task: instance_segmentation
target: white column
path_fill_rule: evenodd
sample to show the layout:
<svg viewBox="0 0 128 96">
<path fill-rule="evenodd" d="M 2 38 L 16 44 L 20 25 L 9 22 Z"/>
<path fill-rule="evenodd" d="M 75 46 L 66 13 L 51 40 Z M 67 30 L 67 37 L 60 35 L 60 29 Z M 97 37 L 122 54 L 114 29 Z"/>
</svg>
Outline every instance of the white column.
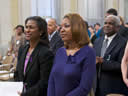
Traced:
<svg viewBox="0 0 128 96">
<path fill-rule="evenodd" d="M 113 0 L 105 0 L 105 8 L 106 6 L 105 10 L 108 10 L 109 8 L 113 8 Z"/>
<path fill-rule="evenodd" d="M 63 4 L 64 6 L 63 11 L 64 9 L 64 14 L 62 15 L 68 14 L 66 13 L 70 13 L 70 2 L 71 4 L 70 0 L 63 0 Z"/>
<path fill-rule="evenodd" d="M 88 21 L 89 24 L 93 24 L 97 22 L 99 22 L 101 24 L 103 20 L 103 16 L 104 18 L 103 13 L 104 12 L 103 8 L 104 10 L 103 3 L 105 1 L 101 0 L 78 0 L 78 13 L 87 21 Z"/>
<path fill-rule="evenodd" d="M 58 24 L 60 24 L 61 20 L 61 6 L 62 8 L 61 4 L 61 0 L 52 0 L 52 11 L 51 9 L 52 13 L 52 18 L 55 18 L 56 19 Z"/>
<path fill-rule="evenodd" d="M 125 22 L 128 22 L 128 0 L 124 0 L 124 14 Z"/>
<path fill-rule="evenodd" d="M 1 11 L 0 19 L 0 53 L 3 55 L 7 49 L 8 43 L 10 39 L 12 34 L 12 30 L 11 17 L 11 12 L 10 14 L 11 10 L 10 7 L 11 5 L 10 0 L 1 0 L 0 7 L 0 13 Z"/>
<path fill-rule="evenodd" d="M 64 15 L 64 1 L 66 0 L 61 0 L 60 4 L 61 4 L 60 10 L 61 9 L 60 17 L 61 21 Z"/>
<path fill-rule="evenodd" d="M 18 0 L 19 10 L 19 22 L 20 24 L 24 24 L 25 20 L 27 17 L 31 16 L 32 12 L 31 14 L 31 0 Z"/>
<path fill-rule="evenodd" d="M 88 7 L 87 9 L 88 4 L 88 0 L 78 0 L 78 13 L 86 20 L 88 16 Z"/>
<path fill-rule="evenodd" d="M 38 15 L 38 0 L 31 0 L 31 15 L 34 16 Z"/>
<path fill-rule="evenodd" d="M 118 12 L 120 16 L 122 16 L 124 19 L 125 11 L 125 4 L 124 0 L 119 0 L 119 10 L 118 11 L 120 12 Z"/>
</svg>

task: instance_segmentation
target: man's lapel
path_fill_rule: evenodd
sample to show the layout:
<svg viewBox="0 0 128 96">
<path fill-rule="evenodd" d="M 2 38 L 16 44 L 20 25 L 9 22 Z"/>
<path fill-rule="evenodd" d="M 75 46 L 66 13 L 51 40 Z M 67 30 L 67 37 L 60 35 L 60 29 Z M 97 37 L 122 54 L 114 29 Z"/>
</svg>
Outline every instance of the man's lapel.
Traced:
<svg viewBox="0 0 128 96">
<path fill-rule="evenodd" d="M 118 43 L 119 38 L 118 33 L 113 39 L 107 49 L 105 53 L 105 54 L 109 54 Z"/>
</svg>

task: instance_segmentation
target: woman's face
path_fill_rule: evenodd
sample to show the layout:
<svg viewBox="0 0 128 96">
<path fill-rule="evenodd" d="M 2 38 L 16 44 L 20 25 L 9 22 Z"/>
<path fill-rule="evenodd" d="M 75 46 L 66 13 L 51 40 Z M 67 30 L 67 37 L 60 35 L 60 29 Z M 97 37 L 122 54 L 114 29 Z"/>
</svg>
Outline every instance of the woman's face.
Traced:
<svg viewBox="0 0 128 96">
<path fill-rule="evenodd" d="M 94 33 L 94 29 L 90 27 L 88 28 L 91 33 L 93 34 Z"/>
<path fill-rule="evenodd" d="M 61 26 L 60 34 L 63 41 L 65 42 L 72 41 L 72 35 L 70 22 L 68 18 L 64 18 L 62 21 Z"/>
<path fill-rule="evenodd" d="M 38 27 L 36 21 L 32 20 L 28 20 L 25 26 L 25 34 L 26 40 L 30 40 L 31 41 L 40 39 L 40 36 L 41 32 L 40 32 Z"/>
<path fill-rule="evenodd" d="M 15 29 L 16 34 L 20 35 L 20 34 L 24 33 L 23 32 L 21 27 L 19 27 Z"/>
</svg>

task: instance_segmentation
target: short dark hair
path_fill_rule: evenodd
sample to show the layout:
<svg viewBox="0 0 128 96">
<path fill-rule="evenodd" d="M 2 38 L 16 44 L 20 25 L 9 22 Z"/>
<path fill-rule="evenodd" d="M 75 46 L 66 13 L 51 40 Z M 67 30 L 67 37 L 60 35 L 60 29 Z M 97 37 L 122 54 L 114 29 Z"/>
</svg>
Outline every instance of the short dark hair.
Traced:
<svg viewBox="0 0 128 96">
<path fill-rule="evenodd" d="M 88 27 L 94 30 L 94 27 L 91 25 Z"/>
<path fill-rule="evenodd" d="M 22 32 L 24 32 L 24 26 L 22 25 L 18 25 L 14 28 L 16 29 L 20 27 L 21 29 L 22 27 Z"/>
<path fill-rule="evenodd" d="M 43 32 L 42 33 L 40 37 L 40 41 L 47 46 L 49 46 L 48 34 L 47 29 L 47 24 L 46 20 L 42 18 L 39 16 L 30 16 L 32 17 L 28 17 L 25 21 L 25 26 L 29 20 L 31 20 L 35 21 L 38 27 L 39 31 Z"/>
<path fill-rule="evenodd" d="M 118 14 L 116 9 L 112 8 L 108 9 L 106 13 L 111 14 L 117 16 Z"/>
<path fill-rule="evenodd" d="M 95 25 L 94 23 L 94 28 L 96 25 L 101 26 L 100 23 L 96 23 Z"/>
</svg>

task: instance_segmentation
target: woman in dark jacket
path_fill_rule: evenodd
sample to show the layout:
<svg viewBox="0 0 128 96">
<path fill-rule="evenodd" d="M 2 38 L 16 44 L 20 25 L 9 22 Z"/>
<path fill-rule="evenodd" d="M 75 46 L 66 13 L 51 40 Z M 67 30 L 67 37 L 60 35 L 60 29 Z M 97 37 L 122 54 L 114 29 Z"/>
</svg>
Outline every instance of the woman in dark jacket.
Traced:
<svg viewBox="0 0 128 96">
<path fill-rule="evenodd" d="M 48 44 L 49 44 L 48 40 L 47 31 L 47 24 L 45 20 L 38 16 L 34 16 L 26 19 L 25 24 L 25 36 L 27 41 L 28 39 L 29 43 L 21 47 L 19 51 L 18 58 L 18 62 L 15 74 L 15 80 L 18 81 L 23 81 L 23 89 L 22 93 L 18 92 L 19 95 L 22 96 L 48 96 L 46 95 L 47 91 L 47 86 L 49 74 L 52 66 L 53 59 L 53 55 L 51 51 L 49 51 Z"/>
</svg>

